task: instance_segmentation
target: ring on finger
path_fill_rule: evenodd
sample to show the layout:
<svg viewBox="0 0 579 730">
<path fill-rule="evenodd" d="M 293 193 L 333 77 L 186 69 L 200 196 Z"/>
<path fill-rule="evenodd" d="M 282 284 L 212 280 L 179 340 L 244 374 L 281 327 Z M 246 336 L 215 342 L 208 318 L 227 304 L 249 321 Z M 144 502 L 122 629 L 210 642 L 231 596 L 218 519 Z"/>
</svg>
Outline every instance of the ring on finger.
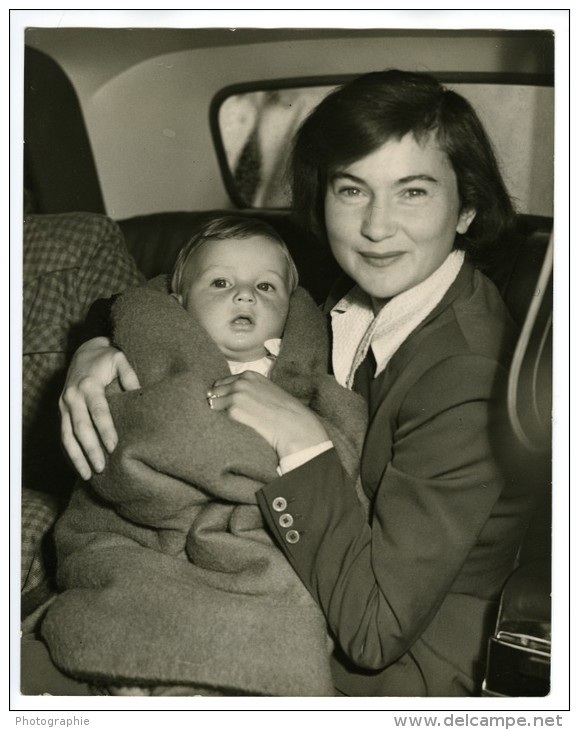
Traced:
<svg viewBox="0 0 579 730">
<path fill-rule="evenodd" d="M 208 393 L 206 398 L 209 406 L 213 411 L 214 407 L 213 401 L 219 397 L 218 395 L 212 392 L 208 392 Z"/>
</svg>

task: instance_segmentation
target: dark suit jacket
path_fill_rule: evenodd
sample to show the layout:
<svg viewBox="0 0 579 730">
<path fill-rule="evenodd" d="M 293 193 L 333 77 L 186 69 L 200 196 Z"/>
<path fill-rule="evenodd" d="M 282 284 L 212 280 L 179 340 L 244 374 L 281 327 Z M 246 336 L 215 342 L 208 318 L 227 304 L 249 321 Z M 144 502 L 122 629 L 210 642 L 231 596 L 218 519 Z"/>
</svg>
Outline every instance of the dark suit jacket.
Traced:
<svg viewBox="0 0 579 730">
<path fill-rule="evenodd" d="M 321 606 L 339 646 L 333 666 L 336 685 L 341 693 L 360 696 L 450 696 L 476 694 L 480 691 L 480 670 L 502 585 L 512 569 L 531 500 L 526 484 L 511 478 L 504 465 L 502 452 L 509 451 L 508 432 L 502 406 L 515 329 L 494 284 L 466 262 L 442 301 L 401 346 L 384 371 L 369 384 L 369 425 L 361 465 L 362 482 L 372 506 L 369 524 L 334 450 L 330 450 L 266 486 L 258 496 L 264 517 L 288 559 Z"/>
</svg>

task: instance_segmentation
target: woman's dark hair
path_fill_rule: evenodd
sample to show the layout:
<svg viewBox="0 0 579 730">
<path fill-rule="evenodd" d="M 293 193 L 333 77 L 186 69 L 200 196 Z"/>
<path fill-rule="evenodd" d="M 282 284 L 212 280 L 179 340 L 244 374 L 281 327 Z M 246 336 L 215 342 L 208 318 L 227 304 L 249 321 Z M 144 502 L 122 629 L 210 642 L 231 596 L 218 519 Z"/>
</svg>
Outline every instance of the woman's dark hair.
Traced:
<svg viewBox="0 0 579 730">
<path fill-rule="evenodd" d="M 349 165 L 373 152 L 391 139 L 399 140 L 411 132 L 419 143 L 433 132 L 439 146 L 448 156 L 456 176 L 461 207 L 475 209 L 477 213 L 466 234 L 456 236 L 455 247 L 465 250 L 471 258 L 478 261 L 485 258 L 485 251 L 490 252 L 514 222 L 514 210 L 499 169 L 491 143 L 475 111 L 466 99 L 443 86 L 429 74 L 389 70 L 364 75 L 329 94 L 307 117 L 296 136 L 291 159 L 293 204 L 303 223 L 323 241 L 327 241 L 324 219 L 324 202 L 329 176 L 336 168 Z"/>
</svg>

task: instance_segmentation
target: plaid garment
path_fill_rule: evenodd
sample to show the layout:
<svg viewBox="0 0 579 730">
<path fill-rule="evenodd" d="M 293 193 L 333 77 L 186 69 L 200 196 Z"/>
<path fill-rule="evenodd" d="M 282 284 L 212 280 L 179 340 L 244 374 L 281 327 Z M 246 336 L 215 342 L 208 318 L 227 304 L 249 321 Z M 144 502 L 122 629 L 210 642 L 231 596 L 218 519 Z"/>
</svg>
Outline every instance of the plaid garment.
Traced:
<svg viewBox="0 0 579 730">
<path fill-rule="evenodd" d="M 27 613 L 28 600 L 46 583 L 46 535 L 55 520 L 59 503 L 57 498 L 66 496 L 74 481 L 74 473 L 61 450 L 58 402 L 70 356 L 81 342 L 80 329 L 89 307 L 96 298 L 109 296 L 143 280 L 126 248 L 122 234 L 116 223 L 104 216 L 88 213 L 65 214 L 27 216 L 24 225 L 23 256 L 22 454 L 22 569 L 23 613 Z"/>
<path fill-rule="evenodd" d="M 141 277 L 127 250 L 117 224 L 105 216 L 85 213 L 53 215 L 32 215 L 26 218 L 24 226 L 23 265 L 23 367 L 22 375 L 23 485 L 53 493 L 63 493 L 56 478 L 63 473 L 59 434 L 58 398 L 61 391 L 69 358 L 82 340 L 79 333 L 88 308 L 96 298 L 109 296 L 141 281 Z"/>
<path fill-rule="evenodd" d="M 24 634 L 33 630 L 36 620 L 35 611 L 46 603 L 54 593 L 55 554 L 51 530 L 62 508 L 58 500 L 50 495 L 29 489 L 22 490 L 21 518 L 22 522 L 21 537 L 21 615 L 23 622 L 21 628 Z"/>
</svg>

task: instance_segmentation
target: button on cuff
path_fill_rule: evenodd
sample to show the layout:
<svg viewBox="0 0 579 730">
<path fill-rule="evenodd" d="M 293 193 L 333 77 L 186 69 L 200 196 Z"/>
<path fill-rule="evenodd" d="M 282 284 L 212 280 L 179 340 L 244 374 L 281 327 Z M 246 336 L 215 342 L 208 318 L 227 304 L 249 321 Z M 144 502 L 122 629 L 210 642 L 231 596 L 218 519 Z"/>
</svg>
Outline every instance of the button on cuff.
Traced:
<svg viewBox="0 0 579 730">
<path fill-rule="evenodd" d="M 287 502 L 285 498 L 281 497 L 276 497 L 272 502 L 272 508 L 277 512 L 283 512 L 287 507 Z"/>
<path fill-rule="evenodd" d="M 297 543 L 300 539 L 300 535 L 298 531 L 291 529 L 293 530 L 287 530 L 289 531 L 285 534 L 285 538 L 288 543 L 293 544 Z"/>
<path fill-rule="evenodd" d="M 285 513 L 280 516 L 278 521 L 279 521 L 280 526 L 284 528 L 288 528 L 292 526 L 293 525 L 294 519 L 292 515 L 288 513 Z"/>
</svg>

